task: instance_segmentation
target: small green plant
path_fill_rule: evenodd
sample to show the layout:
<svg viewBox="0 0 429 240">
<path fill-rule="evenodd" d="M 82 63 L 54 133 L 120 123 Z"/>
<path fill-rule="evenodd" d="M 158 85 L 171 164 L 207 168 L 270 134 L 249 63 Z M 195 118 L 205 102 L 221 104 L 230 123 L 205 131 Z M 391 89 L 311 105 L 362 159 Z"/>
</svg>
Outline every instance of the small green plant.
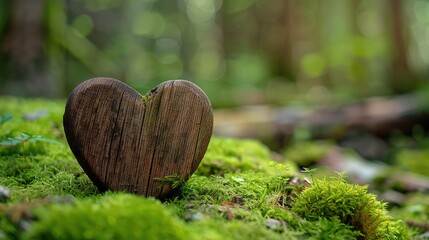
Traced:
<svg viewBox="0 0 429 240">
<path fill-rule="evenodd" d="M 12 115 L 10 114 L 6 114 L 2 116 L 0 116 L 0 125 L 3 124 L 11 119 L 12 119 Z"/>
<path fill-rule="evenodd" d="M 308 173 L 311 179 L 311 182 L 317 184 L 314 180 L 313 172 L 314 174 L 317 170 L 317 168 L 312 168 L 314 169 L 305 168 L 305 166 L 301 172 L 304 173 Z"/>
<path fill-rule="evenodd" d="M 27 143 L 44 142 L 56 144 L 59 142 L 49 139 L 48 139 L 38 135 L 34 135 L 23 133 L 22 132 L 20 136 L 6 138 L 0 141 L 0 148 L 15 148 L 15 147 L 20 145 L 21 147 L 24 158 L 26 158 L 25 144 Z"/>
<path fill-rule="evenodd" d="M 57 144 L 58 142 L 54 140 L 48 139 L 38 135 L 34 135 L 23 133 L 22 132 L 20 136 L 7 138 L 1 141 L 0 142 L 0 146 L 9 147 L 13 147 L 19 145 L 24 145 L 25 143 L 40 142 L 45 142 Z"/>
<path fill-rule="evenodd" d="M 269 184 L 267 183 L 266 187 L 262 193 L 261 197 L 258 202 L 257 206 L 260 207 L 264 202 L 268 192 L 269 188 Z"/>
<path fill-rule="evenodd" d="M 147 95 L 142 96 L 141 99 L 144 104 L 145 104 L 152 98 L 151 95 L 147 94 Z"/>
<path fill-rule="evenodd" d="M 184 185 L 186 181 L 180 176 L 178 174 L 174 175 L 166 176 L 162 178 L 156 178 L 154 179 L 158 181 L 163 185 L 168 185 L 173 189 L 179 188 L 180 187 Z"/>
</svg>

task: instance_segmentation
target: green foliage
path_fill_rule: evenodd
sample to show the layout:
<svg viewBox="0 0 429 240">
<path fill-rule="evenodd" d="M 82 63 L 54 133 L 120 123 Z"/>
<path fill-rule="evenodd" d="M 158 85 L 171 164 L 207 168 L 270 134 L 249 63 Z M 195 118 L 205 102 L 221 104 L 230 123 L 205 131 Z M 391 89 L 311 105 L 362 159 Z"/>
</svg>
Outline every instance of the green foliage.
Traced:
<svg viewBox="0 0 429 240">
<path fill-rule="evenodd" d="M 399 219 L 404 219 L 411 228 L 415 235 L 423 234 L 428 231 L 429 227 L 428 222 L 429 224 L 429 197 L 426 193 L 420 192 L 421 193 L 416 193 L 408 195 L 407 198 L 408 198 L 407 202 L 404 206 L 400 207 L 394 207 L 391 211 L 393 216 Z"/>
<path fill-rule="evenodd" d="M 423 175 L 429 176 L 429 172 L 426 170 L 429 169 L 429 160 L 428 162 L 429 154 L 429 149 L 423 149 L 421 150 L 401 150 L 397 155 L 397 164 L 402 168 L 406 170 L 410 171 Z"/>
<path fill-rule="evenodd" d="M 314 54 L 309 54 L 304 56 L 300 63 L 304 73 L 310 77 L 319 77 L 326 72 L 326 64 L 325 60 L 322 55 L 317 53 L 312 53 Z"/>
<path fill-rule="evenodd" d="M 310 166 L 314 164 L 325 156 L 333 146 L 333 145 L 326 142 L 316 142 L 302 141 L 298 141 L 289 147 L 285 149 L 283 154 L 286 160 L 292 161 L 301 167 L 305 167 Z"/>
<path fill-rule="evenodd" d="M 194 239 L 193 233 L 188 229 L 186 225 L 165 208 L 160 202 L 152 199 L 146 199 L 128 194 L 108 194 L 98 199 L 90 199 L 78 201 L 73 205 L 52 205 L 48 207 L 39 208 L 34 211 L 38 219 L 31 229 L 26 235 L 29 239 Z"/>
<path fill-rule="evenodd" d="M 58 143 L 58 142 L 45 138 L 41 136 L 28 134 L 24 133 L 21 133 L 21 135 L 16 137 L 8 138 L 5 139 L 0 141 L 0 147 L 13 147 L 19 145 L 23 145 L 26 143 L 43 142 L 54 143 Z"/>
<path fill-rule="evenodd" d="M 27 153 L 30 149 L 31 152 L 42 152 L 43 150 L 42 146 L 40 145 L 39 144 L 36 148 L 35 146 L 29 144 L 42 142 L 49 143 L 57 144 L 59 142 L 49 139 L 45 138 L 41 136 L 28 134 L 24 133 L 21 133 L 20 136 L 10 137 L 3 139 L 0 138 L 0 152 L 8 154 L 12 154 L 17 152 L 17 151 L 21 150 L 24 157 L 26 157 L 26 148 L 28 148 Z M 9 151 L 4 151 L 3 149 L 7 149 Z M 30 146 L 26 147 L 26 145 L 30 145 Z"/>
<path fill-rule="evenodd" d="M 0 116 L 0 125 L 10 120 L 11 118 L 12 120 L 12 115 L 7 113 L 7 114 Z"/>
<path fill-rule="evenodd" d="M 124 1 L 112 0 L 95 1 L 91 0 L 68 1 L 62 0 L 49 0 L 41 4 L 43 15 L 34 17 L 41 25 L 40 30 L 44 34 L 33 34 L 35 44 L 30 44 L 30 50 L 41 53 L 19 66 L 20 55 L 14 55 L 16 46 L 6 41 L 18 42 L 10 32 L 18 31 L 27 32 L 20 29 L 14 29 L 14 19 L 19 7 L 3 0 L 0 16 L 0 34 L 4 48 L 0 60 L 0 84 L 13 82 L 15 74 L 21 76 L 37 62 L 36 70 L 43 71 L 44 75 L 60 83 L 54 94 L 60 91 L 63 96 L 80 82 L 93 76 L 110 76 L 125 80 L 138 90 L 146 90 L 163 80 L 187 77 L 201 85 L 207 86 L 207 91 L 215 106 L 234 105 L 249 101 L 244 96 L 250 96 L 249 92 L 258 94 L 258 102 L 269 101 L 274 95 L 264 87 L 276 85 L 282 94 L 274 94 L 277 102 L 288 103 L 290 95 L 319 105 L 321 99 L 334 102 L 338 99 L 352 100 L 364 96 L 379 94 L 389 94 L 395 88 L 388 84 L 401 68 L 391 68 L 390 63 L 403 60 L 401 56 L 413 56 L 409 68 L 413 74 L 427 75 L 427 60 L 424 55 L 425 51 L 426 36 L 421 29 L 426 29 L 428 21 L 424 11 L 427 7 L 426 1 L 416 0 L 404 1 L 405 16 L 400 23 L 407 31 L 410 38 L 408 52 L 394 54 L 402 48 L 386 30 L 393 26 L 381 18 L 392 13 L 387 2 L 373 2 L 357 3 L 337 0 L 332 6 L 319 5 L 315 0 L 293 2 L 286 8 L 283 1 L 239 0 L 229 2 L 216 0 L 196 1 L 181 1 L 171 5 L 169 0 Z M 300 32 L 286 27 L 280 19 L 286 19 L 293 14 L 292 8 L 301 13 Z M 414 82 L 410 72 L 405 72 L 407 78 L 400 81 L 407 83 Z M 106 21 L 106 16 L 122 16 L 110 21 Z M 25 94 L 24 90 L 10 88 L 18 93 Z M 393 29 L 403 29 L 394 25 Z M 43 45 L 43 53 L 38 50 Z"/>
<path fill-rule="evenodd" d="M 337 218 L 343 223 L 352 226 L 357 230 L 361 232 L 366 239 L 406 239 L 406 233 L 400 221 L 395 220 L 387 214 L 385 203 L 376 200 L 376 196 L 372 194 L 367 193 L 367 187 L 356 185 L 346 183 L 341 175 L 336 177 L 320 179 L 315 180 L 314 185 L 306 189 L 300 194 L 297 197 L 290 209 L 309 221 L 317 221 L 321 218 L 326 218 L 328 219 Z"/>
<path fill-rule="evenodd" d="M 19 239 L 20 233 L 18 229 L 12 224 L 1 210 L 0 211 L 0 239 Z"/>
</svg>

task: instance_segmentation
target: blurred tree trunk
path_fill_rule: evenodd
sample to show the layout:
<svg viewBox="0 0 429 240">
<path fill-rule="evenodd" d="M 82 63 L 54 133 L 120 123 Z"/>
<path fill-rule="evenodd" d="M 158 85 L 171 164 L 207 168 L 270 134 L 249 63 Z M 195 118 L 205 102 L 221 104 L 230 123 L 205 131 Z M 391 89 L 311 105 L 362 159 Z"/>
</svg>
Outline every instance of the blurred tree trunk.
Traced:
<svg viewBox="0 0 429 240">
<path fill-rule="evenodd" d="M 390 76 L 390 86 L 394 92 L 401 93 L 409 91 L 415 88 L 417 83 L 416 79 L 409 67 L 407 59 L 407 44 L 404 38 L 405 34 L 404 29 L 404 19 L 402 10 L 404 5 L 402 0 L 392 0 L 390 5 L 391 7 L 391 20 L 393 52 L 392 61 L 392 71 L 391 69 L 392 76 Z"/>
<path fill-rule="evenodd" d="M 358 95 L 362 97 L 366 95 L 371 95 L 371 91 L 372 91 L 370 82 L 377 81 L 377 79 L 374 79 L 371 73 L 371 65 L 370 67 L 371 62 L 366 58 L 354 56 L 351 62 L 351 67 L 353 70 L 353 82 Z M 350 12 L 351 22 L 350 20 L 351 25 L 351 29 L 350 33 L 355 39 L 362 38 L 366 38 L 359 28 L 358 23 L 359 16 L 362 12 L 362 9 L 360 7 L 363 1 L 361 0 L 354 0 L 349 4 L 348 9 Z M 370 8 L 374 8 L 373 4 Z"/>
<path fill-rule="evenodd" d="M 270 58 L 271 71 L 277 76 L 281 76 L 290 80 L 295 78 L 296 73 L 294 68 L 293 55 L 293 39 L 292 39 L 295 28 L 298 28 L 298 19 L 294 19 L 295 3 L 292 1 L 270 1 L 266 2 L 262 1 L 259 3 L 254 5 L 254 9 L 258 17 L 258 38 L 255 39 L 259 41 L 254 45 L 255 49 L 262 49 Z"/>
<path fill-rule="evenodd" d="M 297 68 L 293 54 L 294 38 L 296 30 L 299 26 L 299 20 L 295 13 L 296 9 L 296 2 L 292 1 L 281 1 L 278 6 L 282 13 L 279 19 L 279 25 L 278 30 L 280 30 L 278 33 L 280 38 L 278 40 L 279 45 L 277 49 L 272 49 L 273 55 L 276 56 L 275 53 L 279 54 L 281 55 L 276 57 L 280 68 L 278 72 L 281 75 L 285 76 L 289 80 L 296 80 Z M 271 33 L 275 35 L 276 30 Z"/>
<path fill-rule="evenodd" d="M 3 81 L 1 93 L 25 96 L 55 96 L 57 90 L 54 86 L 52 76 L 49 76 L 48 63 L 44 49 L 44 40 L 45 36 L 43 19 L 45 4 L 45 0 L 15 0 L 10 2 L 7 6 L 9 14 L 8 16 L 6 30 L 4 37 L 1 43 L 0 55 L 2 60 Z"/>
</svg>

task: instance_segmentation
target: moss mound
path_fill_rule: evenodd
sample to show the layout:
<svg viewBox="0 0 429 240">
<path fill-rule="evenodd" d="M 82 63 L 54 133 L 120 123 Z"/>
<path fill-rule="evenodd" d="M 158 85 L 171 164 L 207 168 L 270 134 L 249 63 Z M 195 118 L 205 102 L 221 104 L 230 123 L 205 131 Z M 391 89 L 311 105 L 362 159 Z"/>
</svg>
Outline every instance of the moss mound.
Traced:
<svg viewBox="0 0 429 240">
<path fill-rule="evenodd" d="M 113 194 L 109 193 L 99 198 L 77 201 L 73 204 L 54 204 L 47 207 L 39 208 L 34 210 L 37 220 L 26 235 L 30 239 L 173 239 L 177 240 L 182 239 L 193 239 L 192 232 L 186 227 L 184 223 L 170 212 L 159 202 L 153 199 L 147 199 L 127 194 Z"/>
<path fill-rule="evenodd" d="M 401 222 L 388 215 L 385 204 L 377 200 L 375 195 L 367 193 L 367 187 L 346 183 L 342 176 L 314 180 L 314 185 L 306 189 L 301 193 L 297 197 L 293 203 L 291 210 L 307 220 L 316 221 L 325 218 L 330 220 L 337 219 L 341 222 L 353 227 L 361 233 L 361 238 L 366 239 L 407 239 L 407 234 Z"/>
</svg>

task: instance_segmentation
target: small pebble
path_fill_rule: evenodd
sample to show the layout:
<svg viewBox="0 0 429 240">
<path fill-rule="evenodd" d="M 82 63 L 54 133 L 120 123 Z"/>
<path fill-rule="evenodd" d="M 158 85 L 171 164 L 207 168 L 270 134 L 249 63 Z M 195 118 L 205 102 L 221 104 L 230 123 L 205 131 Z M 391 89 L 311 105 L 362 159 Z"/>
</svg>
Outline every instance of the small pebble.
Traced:
<svg viewBox="0 0 429 240">
<path fill-rule="evenodd" d="M 243 183 L 246 181 L 242 178 L 239 177 L 235 178 L 237 177 L 232 177 L 233 180 L 239 183 Z"/>
<path fill-rule="evenodd" d="M 209 210 L 214 208 L 214 205 L 210 204 L 206 204 L 208 205 L 205 205 L 204 209 L 205 211 L 209 211 Z"/>
<path fill-rule="evenodd" d="M 29 220 L 21 219 L 17 224 L 18 228 L 23 231 L 26 232 L 30 231 L 30 230 L 32 226 L 31 221 Z"/>
<path fill-rule="evenodd" d="M 392 190 L 388 190 L 390 191 L 387 191 L 382 194 L 381 193 L 381 198 L 386 201 L 387 201 L 392 204 L 401 205 L 406 201 L 406 199 L 405 195 L 399 192 Z"/>
<path fill-rule="evenodd" d="M 45 109 L 41 109 L 41 110 L 25 113 L 23 116 L 23 119 L 27 121 L 34 121 L 43 117 L 47 116 L 49 112 Z"/>
<path fill-rule="evenodd" d="M 266 227 L 273 230 L 277 230 L 287 225 L 286 222 L 277 220 L 275 219 L 270 218 L 265 221 L 265 223 Z"/>
<path fill-rule="evenodd" d="M 237 195 L 238 196 L 235 196 L 232 198 L 232 202 L 240 205 L 244 205 L 245 201 L 244 201 L 243 197 Z"/>
<path fill-rule="evenodd" d="M 426 232 L 424 233 L 419 236 L 419 238 L 424 239 L 429 239 L 429 232 Z"/>
<path fill-rule="evenodd" d="M 10 197 L 10 189 L 9 189 L 6 187 L 0 185 L 0 202 L 6 202 Z"/>
<path fill-rule="evenodd" d="M 204 214 L 200 212 L 198 212 L 194 213 L 185 215 L 184 220 L 190 222 L 188 221 L 192 221 L 201 220 L 204 216 Z"/>
<path fill-rule="evenodd" d="M 186 204 L 184 206 L 185 209 L 191 209 L 195 208 L 195 205 L 190 203 Z"/>
<path fill-rule="evenodd" d="M 44 199 L 50 202 L 62 204 L 73 204 L 75 203 L 75 199 L 74 196 L 70 195 L 58 196 L 53 195 L 55 196 L 49 196 Z"/>
</svg>

